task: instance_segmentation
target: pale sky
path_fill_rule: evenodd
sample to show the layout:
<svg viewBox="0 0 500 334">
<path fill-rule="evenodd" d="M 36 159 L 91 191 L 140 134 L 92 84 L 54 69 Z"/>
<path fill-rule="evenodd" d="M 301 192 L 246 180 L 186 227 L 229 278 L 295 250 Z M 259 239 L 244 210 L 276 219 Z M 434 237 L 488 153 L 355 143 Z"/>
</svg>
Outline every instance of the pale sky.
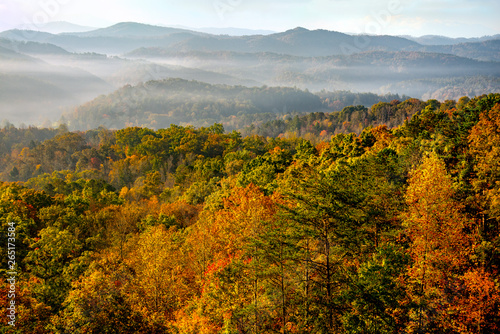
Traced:
<svg viewBox="0 0 500 334">
<path fill-rule="evenodd" d="M 131 21 L 158 25 L 173 26 L 179 25 L 197 28 L 208 27 L 229 27 L 283 31 L 299 26 L 309 29 L 324 29 L 350 33 L 359 33 L 420 36 L 430 34 L 454 37 L 476 37 L 500 33 L 500 0 L 494 0 L 290 0 L 0 0 L 0 31 L 21 27 L 34 27 L 50 21 L 66 21 L 84 26 L 103 27 L 120 22 Z"/>
</svg>

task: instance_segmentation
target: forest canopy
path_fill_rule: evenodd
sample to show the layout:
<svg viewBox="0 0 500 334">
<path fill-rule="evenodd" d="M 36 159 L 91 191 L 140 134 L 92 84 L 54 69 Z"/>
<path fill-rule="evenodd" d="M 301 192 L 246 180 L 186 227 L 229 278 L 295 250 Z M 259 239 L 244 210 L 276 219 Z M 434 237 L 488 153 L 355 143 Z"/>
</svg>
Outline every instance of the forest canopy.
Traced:
<svg viewBox="0 0 500 334">
<path fill-rule="evenodd" d="M 16 252 L 16 327 L 8 326 L 8 318 L 1 319 L 3 333 L 463 333 L 492 333 L 500 331 L 499 235 L 500 208 L 500 93 L 447 101 L 407 99 L 343 106 L 339 112 L 321 111 L 265 122 L 237 131 L 228 131 L 222 122 L 202 126 L 174 125 L 151 127 L 133 125 L 114 131 L 104 127 L 72 132 L 64 125 L 56 129 L 18 128 L 8 124 L 0 130 L 0 223 L 2 227 L 2 270 L 6 276 L 8 265 L 7 246 L 9 228 L 15 228 Z M 218 86 L 218 94 L 237 96 L 243 108 L 272 108 L 282 102 L 253 99 L 271 90 Z M 320 108 L 341 100 L 328 95 L 319 96 L 284 88 L 279 94 L 295 96 L 305 105 Z M 4 280 L 0 285 L 0 309 L 7 315 L 9 283 Z M 118 104 L 105 113 L 120 119 Z M 99 111 L 101 98 L 84 108 Z M 129 100 L 130 86 L 116 93 Z M 198 84 L 200 92 L 207 87 L 200 83 L 184 82 L 190 87 Z M 161 89 L 167 82 L 151 88 L 146 83 L 141 89 Z M 211 120 L 210 111 L 199 119 Z M 140 103 L 155 105 L 154 98 Z"/>
</svg>

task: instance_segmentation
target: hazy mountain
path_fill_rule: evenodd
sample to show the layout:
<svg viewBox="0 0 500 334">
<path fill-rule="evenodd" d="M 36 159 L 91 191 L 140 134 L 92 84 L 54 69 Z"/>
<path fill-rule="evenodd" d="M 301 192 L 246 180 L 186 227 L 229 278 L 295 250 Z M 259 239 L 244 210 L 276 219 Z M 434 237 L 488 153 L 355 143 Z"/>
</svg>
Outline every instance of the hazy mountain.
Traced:
<svg viewBox="0 0 500 334">
<path fill-rule="evenodd" d="M 354 92 L 397 93 L 416 97 L 431 96 L 440 100 L 459 94 L 469 95 L 500 91 L 500 38 L 449 45 L 423 45 L 403 37 L 383 36 L 351 35 L 333 31 L 298 28 L 279 33 L 246 35 L 242 36 L 216 35 L 177 28 L 156 26 L 131 22 L 124 22 L 108 27 L 90 31 L 53 34 L 39 31 L 11 30 L 0 33 L 0 74 L 2 78 L 2 112 L 15 120 L 37 119 L 40 113 L 55 118 L 62 107 L 79 104 L 128 84 L 135 85 L 153 80 L 176 78 L 201 81 L 210 84 L 224 84 L 250 86 L 282 86 L 314 91 L 350 90 Z M 224 106 L 237 108 L 235 103 Z M 191 112 L 196 112 L 195 105 Z"/>
<path fill-rule="evenodd" d="M 0 37 L 8 38 L 16 40 L 28 40 L 56 45 L 73 52 L 92 52 L 117 54 L 131 51 L 140 47 L 170 47 L 180 50 L 227 51 L 250 52 L 272 52 L 302 56 L 324 56 L 336 54 L 350 54 L 358 52 L 374 50 L 395 51 L 411 47 L 416 47 L 420 44 L 399 37 L 385 36 L 353 36 L 333 31 L 319 30 L 312 31 L 302 28 L 298 28 L 284 32 L 269 35 L 233 36 L 212 35 L 180 29 L 147 25 L 130 22 L 116 24 L 110 27 L 82 33 L 58 34 L 59 35 L 29 31 L 12 30 L 0 33 Z"/>
<path fill-rule="evenodd" d="M 36 27 L 30 26 L 26 27 L 26 26 L 18 28 L 21 29 L 26 29 L 45 32 L 53 34 L 65 33 L 78 32 L 84 32 L 94 30 L 98 28 L 79 25 L 63 21 L 57 21 L 55 22 L 49 22 L 45 24 L 41 25 L 37 25 Z"/>
<path fill-rule="evenodd" d="M 451 45 L 423 45 L 402 37 L 386 36 L 351 35 L 333 31 L 297 28 L 283 32 L 266 35 L 255 35 L 235 36 L 207 34 L 184 29 L 156 26 L 130 22 L 124 22 L 108 27 L 80 33 L 49 34 L 42 32 L 11 30 L 0 33 L 0 37 L 16 40 L 53 44 L 71 52 L 93 52 L 116 55 L 130 52 L 139 48 L 150 48 L 157 47 L 180 51 L 227 51 L 253 53 L 264 52 L 310 57 L 337 55 L 348 55 L 356 53 L 371 51 L 414 51 L 448 53 L 483 60 L 499 60 L 498 44 L 500 40 L 491 39 L 479 42 L 473 42 Z"/>
<path fill-rule="evenodd" d="M 426 46 L 418 49 L 422 51 L 444 53 L 454 54 L 454 55 L 486 61 L 500 61 L 500 39 L 495 39 L 493 40 L 488 40 L 480 42 L 473 42 L 450 45 L 430 46 Z"/>
<path fill-rule="evenodd" d="M 20 41 L 12 40 L 4 38 L 0 38 L 0 46 L 18 52 L 26 54 L 42 55 L 43 54 L 51 54 L 68 55 L 69 52 L 55 45 L 47 43 L 43 43 L 26 41 Z"/>
<path fill-rule="evenodd" d="M 414 46 L 415 48 L 418 44 L 400 37 L 384 36 L 353 36 L 333 31 L 319 30 L 312 31 L 302 28 L 296 28 L 282 33 L 278 33 L 265 36 L 260 35 L 236 37 L 226 36 L 195 36 L 178 43 L 174 45 L 175 49 L 185 51 L 197 50 L 208 51 L 262 52 L 271 52 L 299 56 L 324 56 L 342 54 L 350 54 L 363 51 L 376 50 L 395 51 Z M 363 40 L 363 48 L 359 48 L 359 41 Z"/>
<path fill-rule="evenodd" d="M 326 89 L 330 90 L 349 89 L 357 91 L 379 91 L 380 87 L 404 80 L 409 80 L 427 78 L 447 78 L 468 75 L 472 76 L 481 75 L 500 75 L 500 63 L 494 62 L 484 62 L 447 54 L 415 52 L 398 52 L 376 51 L 366 52 L 350 55 L 339 55 L 323 57 L 304 57 L 285 55 L 274 53 L 247 53 L 223 51 L 206 52 L 198 51 L 180 52 L 169 49 L 153 48 L 142 48 L 126 55 L 128 57 L 144 58 L 162 64 L 175 64 L 187 67 L 197 67 L 202 69 L 250 79 L 270 85 L 295 86 L 304 89 L 317 90 Z M 420 96 L 411 91 L 398 90 L 393 92 L 415 96 Z"/>
<path fill-rule="evenodd" d="M 42 42 L 46 42 L 51 39 L 54 38 L 54 34 L 39 31 L 16 29 L 8 30 L 0 33 L 0 37 L 17 41 L 25 41 Z"/>
<path fill-rule="evenodd" d="M 299 90 L 295 88 L 273 87 L 248 88 L 243 86 L 213 85 L 202 82 L 177 79 L 167 79 L 169 80 L 151 81 L 134 86 L 127 85 L 106 96 L 100 96 L 68 113 L 64 117 L 74 129 L 91 129 L 103 125 L 110 128 L 121 128 L 129 125 L 146 126 L 152 128 L 158 128 L 167 127 L 171 124 L 190 124 L 196 126 L 209 126 L 216 122 L 220 122 L 224 124 L 226 131 L 242 127 L 249 124 L 254 120 L 273 119 L 278 115 L 287 114 L 292 111 L 300 113 L 324 110 L 323 104 L 318 96 L 306 91 Z"/>
<path fill-rule="evenodd" d="M 93 52 L 107 54 L 120 54 L 131 51 L 137 48 L 155 46 L 168 47 L 172 45 L 201 34 L 202 33 L 185 31 L 180 29 L 158 27 L 134 23 L 125 23 L 84 33 L 75 33 L 51 34 L 43 32 L 24 30 L 10 30 L 0 33 L 0 37 L 20 41 L 30 41 L 53 44 L 71 52 L 83 53 L 86 52 Z"/>
<path fill-rule="evenodd" d="M 87 72 L 76 68 L 52 65 L 34 57 L 28 56 L 0 46 L 0 102 L 0 116 L 15 122 L 40 123 L 40 118 L 58 119 L 63 108 L 82 103 L 101 94 L 112 91 L 112 87 L 101 79 Z"/>
<path fill-rule="evenodd" d="M 266 35 L 275 34 L 277 31 L 265 30 L 254 29 L 234 28 L 229 27 L 225 28 L 217 28 L 213 27 L 201 28 L 190 28 L 186 27 L 185 29 L 195 31 L 216 35 L 242 36 L 259 35 Z"/>
<path fill-rule="evenodd" d="M 68 53 L 64 54 L 36 54 L 37 58 L 54 65 L 78 68 L 94 75 L 104 80 L 111 85 L 116 88 L 129 84 L 133 85 L 151 80 L 159 80 L 169 78 L 180 78 L 190 80 L 197 80 L 207 82 L 213 84 L 224 84 L 254 86 L 261 86 L 263 83 L 250 79 L 197 68 L 187 67 L 176 64 L 160 64 L 146 60 L 136 59 L 128 59 L 96 53 L 87 53 L 81 54 Z"/>
<path fill-rule="evenodd" d="M 241 78 L 226 74 L 195 68 L 191 68 L 175 65 L 161 65 L 149 62 L 139 61 L 134 62 L 130 62 L 105 78 L 109 82 L 119 87 L 128 84 L 136 84 L 153 80 L 160 80 L 170 78 L 179 78 L 189 80 L 194 80 L 206 82 L 212 84 L 242 85 L 247 86 L 260 86 L 263 84 L 255 80 L 245 78 Z"/>
<path fill-rule="evenodd" d="M 3 40 L 0 39 L 0 68 L 2 67 L 6 67 L 12 63 L 14 62 L 25 63 L 37 63 L 37 60 L 35 58 L 19 53 L 3 44 Z"/>
<path fill-rule="evenodd" d="M 434 35 L 426 35 L 419 37 L 407 36 L 409 35 L 400 36 L 407 39 L 412 40 L 420 44 L 425 45 L 452 45 L 464 43 L 477 42 L 481 42 L 489 40 L 500 39 L 500 34 L 490 36 L 486 36 L 475 38 L 452 38 L 444 36 Z"/>
<path fill-rule="evenodd" d="M 132 22 L 123 22 L 104 28 L 102 28 L 86 32 L 67 34 L 68 35 L 83 37 L 136 37 L 147 38 L 165 36 L 176 33 L 185 32 L 192 32 L 192 31 L 184 29 L 175 28 L 151 25 Z"/>
</svg>

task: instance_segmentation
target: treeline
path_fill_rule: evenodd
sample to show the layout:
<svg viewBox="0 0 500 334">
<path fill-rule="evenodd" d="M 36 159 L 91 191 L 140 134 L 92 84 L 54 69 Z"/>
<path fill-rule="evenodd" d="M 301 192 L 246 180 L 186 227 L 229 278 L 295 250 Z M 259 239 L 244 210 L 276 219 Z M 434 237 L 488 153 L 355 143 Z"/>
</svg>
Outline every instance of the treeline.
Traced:
<svg viewBox="0 0 500 334">
<path fill-rule="evenodd" d="M 449 100 L 442 103 L 436 100 L 421 101 L 421 100 L 410 98 L 402 102 L 396 99 L 389 102 L 380 102 L 376 103 L 369 108 L 362 105 L 344 107 L 340 112 L 322 112 L 310 113 L 306 115 L 300 115 L 290 116 L 267 122 L 259 126 L 251 125 L 245 128 L 242 132 L 245 135 L 257 135 L 275 137 L 283 137 L 300 136 L 312 141 L 325 140 L 336 134 L 343 133 L 353 133 L 360 134 L 366 127 L 375 127 L 381 125 L 385 125 L 391 128 L 401 125 L 408 120 L 414 115 L 422 112 L 426 109 L 438 109 L 442 111 L 454 109 L 457 105 L 457 101 Z M 468 98 L 463 97 L 458 103 L 463 104 L 467 102 Z M 326 98 L 325 103 L 331 103 L 330 98 Z M 336 104 L 340 100 L 334 100 Z"/>
<path fill-rule="evenodd" d="M 68 132 L 68 129 L 64 124 L 57 129 L 49 128 L 41 128 L 33 126 L 30 126 L 26 128 L 16 128 L 14 125 L 7 121 L 3 121 L 0 131 L 0 155 L 4 156 L 21 151 L 25 147 L 29 147 L 33 148 L 45 140 L 51 139 L 57 135 Z"/>
<path fill-rule="evenodd" d="M 2 320 L 4 333 L 275 333 L 492 333 L 500 330 L 499 231 L 500 93 L 442 103 L 409 101 L 407 107 L 417 109 L 402 125 L 392 128 L 385 125 L 364 128 L 358 135 L 341 133 L 313 141 L 295 136 L 276 138 L 226 133 L 221 124 L 198 128 L 174 125 L 156 130 L 134 126 L 113 132 L 104 128 L 82 132 L 66 132 L 1 158 L 10 163 L 1 178 L 19 182 L 5 182 L 0 185 L 0 215 L 2 247 L 1 266 L 4 273 L 9 269 L 6 247 L 8 227 L 16 226 L 16 328 L 8 326 L 6 316 Z M 404 113 L 403 103 L 387 102 L 373 108 L 380 119 Z M 8 282 L 1 283 L 0 306 L 6 315 Z M 354 107 L 345 114 L 363 113 L 362 108 Z"/>
<path fill-rule="evenodd" d="M 380 95 L 372 93 L 356 93 L 348 91 L 336 91 L 332 92 L 323 90 L 317 94 L 328 108 L 333 111 L 339 111 L 346 107 L 361 105 L 367 107 L 369 107 L 380 102 L 390 102 L 395 100 L 404 101 L 410 99 L 410 96 L 387 93 L 389 94 Z"/>
<path fill-rule="evenodd" d="M 91 160 L 105 162 L 116 139 L 116 130 L 109 130 L 103 127 L 82 132 L 68 133 L 68 127 L 64 124 L 57 129 L 40 129 L 33 127 L 22 129 L 15 128 L 12 124 L 6 123 L 0 131 L 1 144 L 0 148 L 2 167 L 0 173 L 1 180 L 10 181 L 26 181 L 33 177 L 59 170 L 72 169 L 85 170 Z M 379 102 L 368 108 L 361 105 L 344 107 L 340 112 L 317 112 L 304 115 L 294 112 L 289 112 L 277 119 L 275 114 L 242 115 L 240 119 L 246 124 L 253 124 L 241 131 L 243 137 L 256 136 L 279 138 L 301 137 L 316 143 L 327 140 L 333 135 L 340 133 L 353 133 L 360 134 L 363 129 L 370 126 L 386 125 L 391 128 L 401 125 L 415 114 L 422 112 L 426 108 L 436 108 L 444 110 L 456 107 L 456 102 L 451 100 L 443 103 L 434 100 L 424 101 L 409 99 L 405 101 L 393 100 L 389 102 Z M 343 105 L 352 99 L 366 102 L 376 99 L 375 94 L 356 94 L 348 92 L 326 93 L 322 104 L 328 108 L 330 104 Z M 171 136 L 170 130 L 162 129 L 160 134 L 155 132 L 155 137 L 166 137 Z M 463 105 L 469 100 L 465 98 L 458 102 Z M 384 100 L 399 96 L 387 95 Z M 185 82 L 191 88 L 194 82 Z M 263 119 L 272 121 L 263 123 Z"/>
<path fill-rule="evenodd" d="M 381 88 L 382 91 L 396 91 L 399 89 L 412 92 L 413 96 L 418 96 L 425 100 L 429 99 L 448 100 L 457 99 L 462 96 L 478 96 L 488 92 L 498 92 L 498 88 L 500 83 L 500 79 L 495 75 L 477 75 L 475 76 L 447 77 L 443 78 L 427 78 L 412 80 L 407 80 L 392 84 L 387 85 Z"/>
</svg>

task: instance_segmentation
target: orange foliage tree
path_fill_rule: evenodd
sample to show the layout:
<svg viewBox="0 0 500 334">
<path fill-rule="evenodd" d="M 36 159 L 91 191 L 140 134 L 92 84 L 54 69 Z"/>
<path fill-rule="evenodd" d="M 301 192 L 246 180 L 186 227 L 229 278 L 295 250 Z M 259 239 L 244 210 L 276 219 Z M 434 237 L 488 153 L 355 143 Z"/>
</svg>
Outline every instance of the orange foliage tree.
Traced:
<svg viewBox="0 0 500 334">
<path fill-rule="evenodd" d="M 181 333 L 218 333 L 222 329 L 230 331 L 245 331 L 257 327 L 261 309 L 266 302 L 262 295 L 262 284 L 259 277 L 259 258 L 257 250 L 250 246 L 252 241 L 260 232 L 263 221 L 272 219 L 276 211 L 276 207 L 271 197 L 266 196 L 255 186 L 251 184 L 245 188 L 234 187 L 232 195 L 224 199 L 223 208 L 217 211 L 204 211 L 198 223 L 191 227 L 186 246 L 198 269 L 199 294 L 193 301 L 177 314 L 177 324 Z"/>
<path fill-rule="evenodd" d="M 404 215 L 407 231 L 411 241 L 410 253 L 414 261 L 408 272 L 410 281 L 408 285 L 409 294 L 417 306 L 409 325 L 410 332 L 442 332 L 451 326 L 449 313 L 452 309 L 455 298 L 463 293 L 460 277 L 467 265 L 468 257 L 471 251 L 471 237 L 463 231 L 471 224 L 462 213 L 463 206 L 453 198 L 455 193 L 451 177 L 447 174 L 444 163 L 436 155 L 432 154 L 423 160 L 422 164 L 411 173 L 406 198 L 408 209 Z"/>
</svg>

